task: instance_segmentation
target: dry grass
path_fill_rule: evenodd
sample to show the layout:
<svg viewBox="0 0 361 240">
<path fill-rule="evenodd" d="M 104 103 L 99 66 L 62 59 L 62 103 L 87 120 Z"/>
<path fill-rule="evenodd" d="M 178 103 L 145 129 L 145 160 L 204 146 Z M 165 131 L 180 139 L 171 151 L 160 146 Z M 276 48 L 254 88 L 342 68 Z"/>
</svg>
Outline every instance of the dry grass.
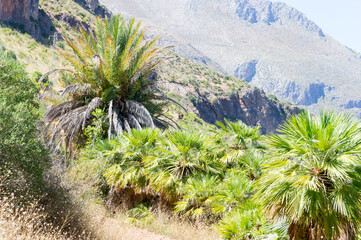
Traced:
<svg viewBox="0 0 361 240">
<path fill-rule="evenodd" d="M 47 239 L 51 240 L 54 239 L 89 239 L 85 234 L 77 236 L 70 234 L 64 234 L 62 227 L 55 227 L 47 221 L 48 217 L 45 213 L 44 209 L 40 205 L 35 202 L 25 207 L 20 207 L 18 201 L 14 196 L 15 195 L 10 195 L 10 197 L 2 197 L 0 200 L 0 239 L 6 239 L 10 240 L 21 239 L 30 239 L 34 240 Z"/>
<path fill-rule="evenodd" d="M 118 213 L 113 216 L 109 216 L 109 213 L 102 204 L 91 203 L 83 204 L 88 209 L 82 212 L 86 212 L 93 232 L 98 239 L 111 240 L 141 240 L 145 239 L 150 240 L 218 240 L 221 238 L 208 227 L 200 225 L 197 226 L 188 222 L 179 219 L 175 217 L 169 217 L 169 215 L 163 213 L 155 215 L 152 220 L 147 222 L 140 220 L 139 222 L 135 223 L 129 219 L 128 215 L 124 213 Z"/>
<path fill-rule="evenodd" d="M 143 226 L 146 230 L 154 232 L 158 234 L 164 235 L 176 240 L 216 240 L 220 239 L 219 235 L 217 234 L 208 227 L 204 225 L 200 224 L 194 224 L 180 219 L 175 217 L 170 217 L 168 214 L 161 213 L 154 216 L 154 220 L 148 223 Z"/>
</svg>

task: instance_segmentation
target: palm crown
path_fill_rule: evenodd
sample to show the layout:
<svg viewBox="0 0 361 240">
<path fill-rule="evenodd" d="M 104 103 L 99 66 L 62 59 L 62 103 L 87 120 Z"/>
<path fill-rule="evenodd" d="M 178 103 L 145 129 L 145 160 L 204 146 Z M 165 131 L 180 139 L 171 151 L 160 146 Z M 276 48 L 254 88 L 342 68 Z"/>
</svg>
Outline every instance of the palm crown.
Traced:
<svg viewBox="0 0 361 240">
<path fill-rule="evenodd" d="M 109 125 L 108 136 L 119 135 L 125 130 L 129 132 L 131 128 L 154 127 L 153 119 L 157 120 L 157 112 L 161 111 L 160 105 L 164 103 L 165 97 L 157 90 L 157 81 L 149 77 L 155 67 L 165 59 L 160 54 L 163 50 L 153 47 L 157 39 L 143 41 L 144 30 L 140 30 L 140 23 L 136 25 L 134 19 L 127 21 L 122 16 L 118 15 L 105 20 L 97 19 L 95 30 L 87 32 L 81 28 L 79 38 L 73 42 L 66 38 L 64 38 L 75 54 L 70 55 L 60 50 L 61 53 L 73 67 L 71 71 L 73 75 L 72 81 L 64 90 L 61 96 L 69 96 L 69 100 L 47 111 L 46 120 L 50 125 L 55 122 L 52 141 L 63 131 L 66 139 L 69 143 L 85 128 L 92 118 L 92 112 L 97 108 L 101 107 L 108 112 Z"/>
</svg>

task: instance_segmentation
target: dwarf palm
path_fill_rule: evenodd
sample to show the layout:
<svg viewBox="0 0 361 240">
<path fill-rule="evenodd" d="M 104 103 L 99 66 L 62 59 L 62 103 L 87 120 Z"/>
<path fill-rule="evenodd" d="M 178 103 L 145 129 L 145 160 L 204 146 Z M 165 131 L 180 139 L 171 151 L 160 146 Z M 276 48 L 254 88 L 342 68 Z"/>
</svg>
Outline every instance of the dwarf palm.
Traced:
<svg viewBox="0 0 361 240">
<path fill-rule="evenodd" d="M 132 129 L 130 133 L 125 133 L 122 137 L 118 138 L 117 143 L 119 147 L 114 157 L 116 158 L 115 162 L 105 174 L 106 179 L 110 185 L 123 188 L 130 186 L 136 190 L 139 190 L 148 185 L 148 180 L 145 165 L 145 159 L 149 157 L 156 145 L 156 142 L 160 139 L 160 134 L 158 130 L 149 128 L 140 130 Z"/>
<path fill-rule="evenodd" d="M 67 86 L 62 93 L 62 96 L 67 96 L 69 100 L 50 109 L 46 115 L 46 121 L 50 127 L 54 121 L 52 142 L 61 132 L 65 132 L 65 139 L 70 143 L 85 128 L 92 118 L 92 113 L 96 108 L 101 107 L 108 112 L 109 126 L 108 136 L 120 135 L 123 130 L 129 132 L 131 128 L 154 127 L 153 117 L 157 117 L 156 112 L 160 110 L 159 103 L 166 98 L 157 90 L 157 80 L 149 77 L 154 68 L 165 59 L 159 55 L 162 51 L 154 46 L 157 39 L 143 41 L 144 31 L 140 31 L 140 24 L 136 24 L 134 19 L 127 21 L 119 15 L 103 20 L 97 18 L 95 30 L 87 32 L 81 28 L 81 36 L 75 41 L 64 38 L 75 54 L 71 55 L 59 50 L 74 69 L 68 71 L 73 73 L 72 83 Z M 51 71 L 44 77 L 55 71 Z"/>
<path fill-rule="evenodd" d="M 263 239 L 269 239 L 264 236 L 265 232 L 266 234 L 267 220 L 264 215 L 260 206 L 248 201 L 243 205 L 228 214 L 221 220 L 217 226 L 215 226 L 215 230 L 222 236 L 222 239 L 233 240 L 240 240 Z"/>
<path fill-rule="evenodd" d="M 290 219 L 289 235 L 291 239 L 355 239 L 361 217 L 361 169 L 360 165 L 361 147 L 361 127 L 359 122 L 348 115 L 323 112 L 317 118 L 305 112 L 297 117 L 293 117 L 284 124 L 279 131 L 281 135 L 271 134 L 268 138 L 267 142 L 273 153 L 273 157 L 266 166 L 266 174 L 259 180 L 257 198 L 262 199 L 266 208 L 274 218 L 282 218 L 286 217 Z"/>
<path fill-rule="evenodd" d="M 186 182 L 188 178 L 200 174 L 209 173 L 220 174 L 220 167 L 213 159 L 214 154 L 213 150 L 214 146 L 212 141 L 203 133 L 191 132 L 183 130 L 178 130 L 167 133 L 166 138 L 157 150 L 155 155 L 151 158 L 147 159 L 146 165 L 151 179 L 152 186 L 157 190 L 172 195 L 176 195 L 180 194 L 182 185 Z"/>
<path fill-rule="evenodd" d="M 225 123 L 221 122 L 217 122 L 217 124 L 220 128 L 221 137 L 224 139 L 223 143 L 226 150 L 226 155 L 220 160 L 226 164 L 237 165 L 243 165 L 241 162 L 244 157 L 247 157 L 249 150 L 261 148 L 259 141 L 261 138 L 260 127 L 255 127 L 248 126 L 241 121 L 237 122 L 230 122 L 224 119 Z"/>
<path fill-rule="evenodd" d="M 247 151 L 247 152 L 240 160 L 240 162 L 244 169 L 243 170 L 250 180 L 256 180 L 260 178 L 262 174 L 262 165 L 266 160 L 265 153 L 262 151 L 257 150 L 259 149 L 254 149 Z"/>
<path fill-rule="evenodd" d="M 212 204 L 212 198 L 216 192 L 216 187 L 219 185 L 220 181 L 217 177 L 208 175 L 203 176 L 197 176 L 193 178 L 189 178 L 186 183 L 184 187 L 184 194 L 182 200 L 176 203 L 175 212 L 179 213 L 183 213 L 185 216 L 189 216 L 195 219 L 199 219 L 205 217 L 210 217 L 211 215 L 210 205 Z"/>
<path fill-rule="evenodd" d="M 231 212 L 235 209 L 241 206 L 248 201 L 251 197 L 253 189 L 253 182 L 251 181 L 241 174 L 236 172 L 229 172 L 226 176 L 222 183 L 217 186 L 215 190 L 216 194 L 211 198 L 212 200 L 211 208 L 213 213 L 222 214 L 226 214 L 227 212 Z"/>
<path fill-rule="evenodd" d="M 189 178 L 184 187 L 184 193 L 181 201 L 176 203 L 176 212 L 182 212 L 186 215 L 189 215 L 193 218 L 198 218 L 214 220 L 240 207 L 250 199 L 252 188 L 252 182 L 250 181 L 241 174 L 235 173 L 228 173 L 223 181 L 216 177 L 208 175 Z"/>
</svg>

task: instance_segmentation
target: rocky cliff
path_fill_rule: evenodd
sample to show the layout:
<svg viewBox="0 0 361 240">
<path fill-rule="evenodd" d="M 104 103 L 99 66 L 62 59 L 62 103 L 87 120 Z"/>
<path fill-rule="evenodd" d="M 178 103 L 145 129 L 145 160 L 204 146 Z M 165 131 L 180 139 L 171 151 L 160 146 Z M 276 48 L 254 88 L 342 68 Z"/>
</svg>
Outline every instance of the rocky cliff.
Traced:
<svg viewBox="0 0 361 240">
<path fill-rule="evenodd" d="M 298 24 L 308 30 L 317 33 L 320 37 L 325 37 L 325 36 L 321 28 L 317 26 L 314 22 L 308 19 L 307 17 L 297 10 L 281 2 L 274 2 L 258 0 L 236 0 L 236 12 L 238 17 L 250 23 L 255 24 L 259 22 L 262 22 L 270 25 L 274 23 L 281 25 L 285 24 L 289 21 Z"/>
<path fill-rule="evenodd" d="M 225 119 L 236 121 L 240 120 L 251 126 L 260 126 L 263 133 L 274 132 L 289 116 L 298 114 L 301 109 L 293 105 L 282 103 L 276 99 L 272 99 L 267 96 L 264 91 L 250 85 L 245 81 L 228 76 L 224 76 L 192 62 L 184 58 L 177 56 L 176 58 L 164 63 L 158 71 L 158 77 L 164 81 L 163 88 L 163 92 L 173 99 L 181 103 L 181 105 L 189 111 L 194 113 L 206 122 L 213 124 L 217 121 L 222 121 Z M 184 114 L 180 108 L 180 120 Z M 172 119 L 178 119 L 173 114 Z"/>
<path fill-rule="evenodd" d="M 39 4 L 39 0 L 0 0 L 0 20 L 14 24 L 21 28 L 31 33 L 35 33 L 39 29 L 35 23 L 38 19 L 39 15 L 39 9 L 38 11 Z"/>
<path fill-rule="evenodd" d="M 263 91 L 251 86 L 246 82 L 240 79 L 222 74 L 180 56 L 170 51 L 166 54 L 172 58 L 167 61 L 157 70 L 158 76 L 164 84 L 164 94 L 178 102 L 190 112 L 193 112 L 208 123 L 214 123 L 225 118 L 232 120 L 241 120 L 247 124 L 253 126 L 260 125 L 264 134 L 273 131 L 289 116 L 298 112 L 298 108 L 269 98 Z M 62 0 L 64 1 L 41 2 L 38 24 L 45 27 L 43 18 L 47 18 L 49 23 L 59 23 L 55 25 L 48 25 L 46 29 L 54 28 L 59 34 L 66 30 L 70 35 L 74 34 L 73 29 L 80 25 L 84 26 L 94 20 L 97 11 L 92 11 L 85 1 Z M 22 57 L 22 61 L 27 65 L 30 72 L 37 71 L 45 72 L 52 68 L 54 63 L 50 60 L 55 56 L 47 55 L 43 52 L 50 52 L 46 45 L 39 45 L 31 50 L 28 45 L 35 45 L 35 40 L 26 35 L 19 34 L 10 36 L 8 42 L 8 47 L 18 53 L 27 51 L 27 55 Z M 197 59 L 199 63 L 210 66 L 215 69 L 221 68 L 192 46 L 185 43 L 181 47 L 177 46 L 172 50 L 181 51 L 186 51 L 189 56 Z M 250 79 L 254 73 L 253 71 L 258 65 L 258 61 L 253 61 L 239 67 L 238 74 Z M 179 108 L 175 104 L 171 104 L 165 114 L 170 118 L 175 120 L 180 119 L 186 114 L 184 110 Z M 165 40 L 179 43 L 183 40 L 167 33 Z M 7 39 L 9 38 L 0 32 L 0 39 Z M 56 68 L 64 68 L 64 65 L 57 65 Z M 62 61 L 58 61 L 54 64 L 62 64 Z M 98 11 L 103 7 L 97 6 Z M 150 33 L 147 37 L 154 37 Z M 45 46 L 47 51 L 42 50 Z"/>
<path fill-rule="evenodd" d="M 240 120 L 250 126 L 261 126 L 262 133 L 274 132 L 278 127 L 282 123 L 291 115 L 295 115 L 299 113 L 300 109 L 292 105 L 282 104 L 278 101 L 268 98 L 264 92 L 258 89 L 248 86 L 230 96 L 220 96 L 215 101 L 211 101 L 207 98 L 203 96 L 199 96 L 199 100 L 194 102 L 194 105 L 197 110 L 200 117 L 207 122 L 213 124 L 217 121 L 221 121 L 224 119 L 228 119 L 234 121 Z"/>
</svg>

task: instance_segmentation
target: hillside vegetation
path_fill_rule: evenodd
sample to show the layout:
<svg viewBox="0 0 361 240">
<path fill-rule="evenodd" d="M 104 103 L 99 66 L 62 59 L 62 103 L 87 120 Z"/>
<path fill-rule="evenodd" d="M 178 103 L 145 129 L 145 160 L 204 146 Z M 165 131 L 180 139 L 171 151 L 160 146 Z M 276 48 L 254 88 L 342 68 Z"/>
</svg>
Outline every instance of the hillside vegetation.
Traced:
<svg viewBox="0 0 361 240">
<path fill-rule="evenodd" d="M 135 20 L 116 15 L 106 19 L 89 18 L 90 24 L 64 33 L 60 42 L 56 44 L 57 58 L 62 67 L 43 74 L 38 72 L 27 73 L 25 67 L 31 68 L 32 57 L 19 57 L 20 41 L 37 42 L 29 36 L 4 27 L 2 31 L 15 32 L 4 39 L 0 54 L 0 158 L 0 237 L 12 239 L 167 239 L 263 239 L 320 240 L 360 239 L 361 203 L 361 123 L 351 115 L 328 111 L 314 115 L 267 97 L 263 91 L 250 86 L 242 80 L 218 74 L 156 45 L 157 38 L 145 40 L 142 27 Z M 67 11 L 81 21 L 82 12 L 87 10 L 77 3 L 68 1 L 42 2 L 42 8 L 50 16 Z M 216 106 L 232 105 L 229 112 L 237 112 L 245 122 L 226 114 L 213 118 L 204 117 L 201 107 L 208 106 L 214 116 L 222 112 Z M 53 51 L 44 40 L 29 52 L 35 57 L 42 48 Z M 19 39 L 19 49 L 5 47 L 13 37 Z M 65 31 L 67 25 L 55 25 L 57 30 Z M 44 61 L 49 70 L 53 69 L 48 60 Z"/>
</svg>

